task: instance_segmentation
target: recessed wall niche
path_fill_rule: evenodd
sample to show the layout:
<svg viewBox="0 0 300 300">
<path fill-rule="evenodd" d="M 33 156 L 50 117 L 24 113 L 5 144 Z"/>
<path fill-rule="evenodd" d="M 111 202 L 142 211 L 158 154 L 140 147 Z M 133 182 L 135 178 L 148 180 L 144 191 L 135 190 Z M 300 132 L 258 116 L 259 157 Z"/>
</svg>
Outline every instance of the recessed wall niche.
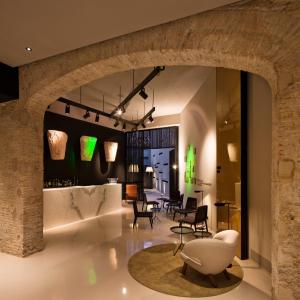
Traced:
<svg viewBox="0 0 300 300">
<path fill-rule="evenodd" d="M 47 133 L 47 137 L 50 151 L 50 155 L 52 160 L 64 160 L 65 158 L 66 146 L 68 138 L 68 136 L 65 132 L 56 130 L 48 130 Z"/>
</svg>

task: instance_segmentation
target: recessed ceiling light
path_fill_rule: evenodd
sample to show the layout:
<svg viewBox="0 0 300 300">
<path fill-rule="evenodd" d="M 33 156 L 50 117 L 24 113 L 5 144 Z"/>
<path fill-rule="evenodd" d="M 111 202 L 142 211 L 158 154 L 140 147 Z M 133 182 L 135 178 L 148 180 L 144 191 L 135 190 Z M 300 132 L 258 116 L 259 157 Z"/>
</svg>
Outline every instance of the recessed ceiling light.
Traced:
<svg viewBox="0 0 300 300">
<path fill-rule="evenodd" d="M 25 47 L 25 49 L 27 52 L 31 52 L 32 50 L 32 48 L 30 47 Z"/>
</svg>

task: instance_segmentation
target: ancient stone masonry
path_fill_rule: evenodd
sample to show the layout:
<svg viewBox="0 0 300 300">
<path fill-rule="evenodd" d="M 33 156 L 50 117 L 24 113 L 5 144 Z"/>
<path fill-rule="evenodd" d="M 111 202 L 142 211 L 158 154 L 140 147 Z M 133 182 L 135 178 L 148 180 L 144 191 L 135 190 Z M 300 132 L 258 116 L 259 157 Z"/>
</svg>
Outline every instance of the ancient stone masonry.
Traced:
<svg viewBox="0 0 300 300">
<path fill-rule="evenodd" d="M 276 0 L 258 0 L 254 1 L 241 1 L 234 4 L 96 44 L 39 61 L 20 68 L 20 101 L 0 105 L 0 137 L 1 141 L 0 158 L 0 249 L 5 252 L 23 256 L 42 249 L 43 245 L 43 205 L 42 192 L 43 170 L 43 114 L 47 106 L 63 94 L 79 86 L 112 73 L 130 69 L 158 65 L 197 65 L 223 67 L 243 70 L 259 74 L 269 82 L 273 92 L 272 199 L 273 227 L 272 282 L 274 299 L 300 299 L 299 243 L 300 239 L 300 89 L 300 1 Z"/>
</svg>

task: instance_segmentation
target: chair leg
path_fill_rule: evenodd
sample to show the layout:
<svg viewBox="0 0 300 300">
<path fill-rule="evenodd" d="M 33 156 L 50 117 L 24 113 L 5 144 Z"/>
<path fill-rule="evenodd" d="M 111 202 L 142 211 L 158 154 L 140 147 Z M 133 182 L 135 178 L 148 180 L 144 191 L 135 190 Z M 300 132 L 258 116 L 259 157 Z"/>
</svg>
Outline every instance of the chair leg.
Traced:
<svg viewBox="0 0 300 300">
<path fill-rule="evenodd" d="M 153 228 L 153 220 L 150 216 L 149 219 L 150 222 L 151 228 Z"/>
<path fill-rule="evenodd" d="M 137 217 L 135 216 L 133 224 L 133 229 L 135 227 L 137 219 Z"/>
<path fill-rule="evenodd" d="M 186 262 L 184 262 L 184 264 L 182 268 L 182 274 L 185 275 L 187 270 L 187 266 L 188 266 Z"/>
<path fill-rule="evenodd" d="M 226 269 L 223 271 L 223 273 L 227 280 L 230 280 L 230 278 L 229 274 Z"/>
<path fill-rule="evenodd" d="M 175 210 L 173 216 L 173 222 L 175 220 L 176 212 Z"/>
<path fill-rule="evenodd" d="M 207 275 L 212 286 L 216 288 L 218 287 L 216 282 L 213 276 L 214 275 L 209 274 L 211 275 Z"/>
<path fill-rule="evenodd" d="M 208 234 L 208 231 L 207 220 L 205 220 L 206 231 Z"/>
</svg>

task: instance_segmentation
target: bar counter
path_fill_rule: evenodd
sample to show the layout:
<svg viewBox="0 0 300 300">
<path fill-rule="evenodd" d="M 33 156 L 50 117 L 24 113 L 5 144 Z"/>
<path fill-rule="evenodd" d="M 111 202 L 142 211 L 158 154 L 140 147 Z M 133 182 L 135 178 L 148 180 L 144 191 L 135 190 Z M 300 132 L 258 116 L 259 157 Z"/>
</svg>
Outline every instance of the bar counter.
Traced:
<svg viewBox="0 0 300 300">
<path fill-rule="evenodd" d="M 87 186 L 77 186 L 58 188 L 47 188 L 43 189 L 44 213 L 44 230 L 58 226 L 63 225 L 93 217 L 100 216 L 112 212 L 121 208 L 122 206 L 122 185 L 115 183 Z"/>
</svg>

